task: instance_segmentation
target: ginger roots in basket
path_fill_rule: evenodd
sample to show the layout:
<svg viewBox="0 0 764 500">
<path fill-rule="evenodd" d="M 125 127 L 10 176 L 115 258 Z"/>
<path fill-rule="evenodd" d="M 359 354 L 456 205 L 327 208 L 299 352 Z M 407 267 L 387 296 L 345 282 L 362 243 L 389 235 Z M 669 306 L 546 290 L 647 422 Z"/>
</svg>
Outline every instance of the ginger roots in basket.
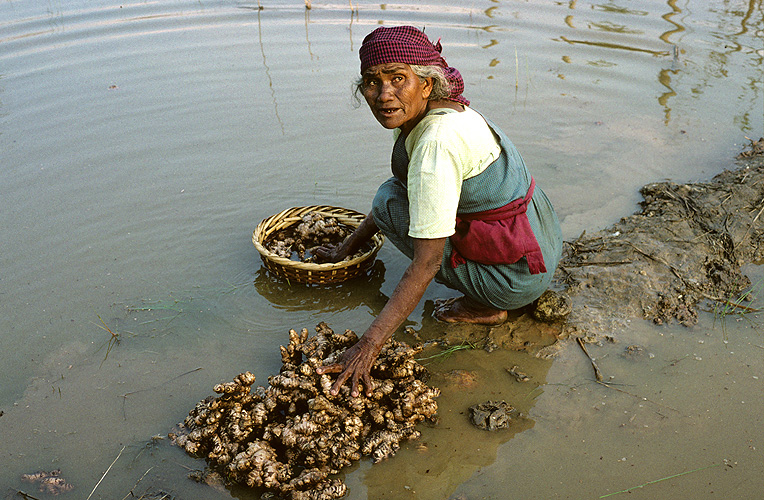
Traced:
<svg viewBox="0 0 764 500">
<path fill-rule="evenodd" d="M 303 216 L 300 223 L 278 231 L 265 242 L 265 248 L 279 257 L 307 262 L 313 262 L 312 250 L 319 246 L 340 244 L 354 229 L 343 224 L 333 217 L 326 217 L 318 212 L 310 212 Z"/>
<path fill-rule="evenodd" d="M 251 391 L 255 378 L 250 372 L 241 373 L 231 382 L 215 385 L 214 390 L 219 396 L 210 396 L 196 405 L 171 439 L 190 454 L 207 458 L 208 466 L 234 483 L 267 489 L 282 498 L 293 500 L 331 500 L 344 496 L 347 486 L 339 479 L 330 476 L 368 455 L 376 462 L 392 456 L 399 448 L 401 441 L 419 438 L 420 432 L 414 427 L 422 420 L 436 420 L 438 389 L 426 385 L 427 370 L 413 358 L 421 350 L 391 339 L 386 343 L 371 371 L 376 383 L 372 396 L 350 397 L 349 388 L 344 386 L 336 397 L 329 393 L 333 381 L 328 374 L 318 375 L 315 368 L 331 363 L 346 349 L 357 341 L 357 336 L 350 329 L 341 334 L 334 333 L 324 322 L 316 326 L 316 335 L 310 337 L 307 328 L 298 333 L 291 329 L 289 345 L 281 347 L 282 367 L 279 374 L 269 377 L 267 387 L 260 386 Z"/>
</svg>

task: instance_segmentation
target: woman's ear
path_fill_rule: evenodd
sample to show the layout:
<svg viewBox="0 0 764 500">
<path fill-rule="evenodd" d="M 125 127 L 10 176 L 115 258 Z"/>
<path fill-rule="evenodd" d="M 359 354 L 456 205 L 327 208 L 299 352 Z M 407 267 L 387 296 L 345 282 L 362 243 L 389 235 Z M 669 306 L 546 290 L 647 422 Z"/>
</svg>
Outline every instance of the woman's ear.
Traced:
<svg viewBox="0 0 764 500">
<path fill-rule="evenodd" d="M 428 99 L 432 92 L 433 88 L 433 78 L 429 77 L 431 78 L 425 78 L 424 80 L 424 84 L 422 90 L 422 95 L 424 99 Z"/>
</svg>

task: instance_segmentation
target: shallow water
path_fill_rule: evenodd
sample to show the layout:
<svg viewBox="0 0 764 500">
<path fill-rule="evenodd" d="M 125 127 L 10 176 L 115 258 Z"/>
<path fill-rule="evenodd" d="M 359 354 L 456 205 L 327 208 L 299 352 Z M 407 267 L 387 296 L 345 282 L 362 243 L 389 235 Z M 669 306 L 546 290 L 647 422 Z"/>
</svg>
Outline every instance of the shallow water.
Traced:
<svg viewBox="0 0 764 500">
<path fill-rule="evenodd" d="M 310 11 L 296 1 L 222 1 L 113 2 L 101 1 L 0 2 L 0 149 L 2 153 L 0 289 L 0 411 L 0 484 L 13 490 L 29 489 L 18 477 L 33 470 L 58 468 L 78 488 L 69 496 L 86 497 L 115 458 L 120 456 L 91 498 L 123 498 L 148 470 L 134 492 L 161 487 L 181 498 L 252 497 L 241 491 L 214 493 L 185 479 L 186 468 L 201 465 L 151 435 L 164 435 L 213 385 L 249 368 L 263 382 L 281 366 L 277 351 L 289 328 L 311 327 L 320 321 L 361 332 L 385 303 L 407 262 L 388 244 L 369 278 L 329 289 L 291 287 L 265 274 L 249 238 L 258 221 L 289 206 L 321 203 L 366 211 L 378 184 L 387 177 L 391 138 L 351 96 L 350 85 L 358 71 L 357 50 L 364 36 L 378 25 L 413 24 L 444 40 L 444 57 L 462 72 L 471 104 L 504 128 L 557 208 L 566 238 L 608 225 L 635 210 L 640 185 L 666 178 L 679 182 L 707 179 L 725 169 L 747 140 L 764 135 L 762 1 L 491 1 L 420 3 L 314 2 Z M 593 384 L 588 362 L 571 349 L 553 363 L 514 353 L 463 352 L 433 367 L 436 377 L 453 369 L 476 369 L 481 380 L 500 380 L 506 364 L 518 364 L 535 377 L 527 387 L 482 385 L 471 394 L 442 387 L 443 425 L 425 431 L 426 448 L 414 445 L 383 465 L 363 463 L 346 477 L 353 498 L 507 498 L 578 498 L 599 496 L 704 467 L 711 467 L 634 490 L 631 496 L 697 498 L 698 492 L 750 499 L 761 493 L 762 337 L 756 318 L 727 320 L 723 329 L 710 313 L 694 328 L 653 327 L 639 323 L 596 354 L 629 392 L 660 404 L 641 403 L 635 396 Z M 530 414 L 527 426 L 496 437 L 470 428 L 458 414 L 491 389 Z M 444 327 L 428 319 L 422 303 L 409 320 L 424 336 L 437 337 Z M 642 364 L 617 355 L 628 343 L 645 344 L 656 356 Z M 452 293 L 435 284 L 427 291 L 426 300 Z M 747 270 L 761 280 L 761 265 Z"/>
</svg>

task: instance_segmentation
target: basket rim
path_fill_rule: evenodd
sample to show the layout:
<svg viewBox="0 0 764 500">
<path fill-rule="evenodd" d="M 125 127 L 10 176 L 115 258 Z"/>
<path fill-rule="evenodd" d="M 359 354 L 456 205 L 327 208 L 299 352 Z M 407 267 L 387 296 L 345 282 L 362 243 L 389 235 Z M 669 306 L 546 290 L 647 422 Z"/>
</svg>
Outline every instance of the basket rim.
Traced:
<svg viewBox="0 0 764 500">
<path fill-rule="evenodd" d="M 263 257 L 278 265 L 304 271 L 323 273 L 352 267 L 374 257 L 378 252 L 384 242 L 384 236 L 380 233 L 376 233 L 372 238 L 373 248 L 352 259 L 334 263 L 319 263 L 294 261 L 277 255 L 267 250 L 261 242 L 271 234 L 265 230 L 274 222 L 292 222 L 283 227 L 288 227 L 301 220 L 302 216 L 310 212 L 318 212 L 326 216 L 337 218 L 340 222 L 357 228 L 365 217 L 363 213 L 354 210 L 328 205 L 311 205 L 305 206 L 291 207 L 264 219 L 260 222 L 253 232 L 252 241 L 255 247 Z"/>
</svg>

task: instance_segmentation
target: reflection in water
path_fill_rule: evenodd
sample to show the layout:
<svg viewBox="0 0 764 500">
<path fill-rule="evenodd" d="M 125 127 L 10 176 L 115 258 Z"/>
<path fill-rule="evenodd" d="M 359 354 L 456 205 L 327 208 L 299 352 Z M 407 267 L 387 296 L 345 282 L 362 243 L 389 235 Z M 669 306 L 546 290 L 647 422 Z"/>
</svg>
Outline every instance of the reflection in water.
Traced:
<svg viewBox="0 0 764 500">
<path fill-rule="evenodd" d="M 676 0 L 669 0 L 667 3 L 672 10 L 672 11 L 661 16 L 665 21 L 675 26 L 675 29 L 670 30 L 663 33 L 660 37 L 661 40 L 668 44 L 672 44 L 670 38 L 673 34 L 678 33 L 684 32 L 685 30 L 684 26 L 683 26 L 672 19 L 675 15 L 683 13 L 676 5 Z"/>
<path fill-rule="evenodd" d="M 747 26 L 748 22 L 755 11 L 758 4 L 759 10 L 763 9 L 762 8 L 762 0 L 749 0 L 748 8 L 745 13 L 741 20 L 741 30 L 733 35 L 742 35 L 748 32 L 748 28 Z"/>
<path fill-rule="evenodd" d="M 306 8 L 305 11 L 305 33 L 307 49 L 310 56 L 311 62 L 319 57 L 315 56 L 312 50 L 311 45 L 308 26 L 309 24 L 309 14 L 312 9 Z"/>
<path fill-rule="evenodd" d="M 597 41 L 579 40 L 570 39 L 564 36 L 560 36 L 558 40 L 563 41 L 572 45 L 580 44 L 583 45 L 595 46 L 605 48 L 622 50 L 645 53 L 657 56 L 666 56 L 671 53 L 668 51 L 658 51 L 621 44 L 617 44 L 608 42 Z"/>
<path fill-rule="evenodd" d="M 671 70 L 664 69 L 659 72 L 658 79 L 659 83 L 669 89 L 658 97 L 658 101 L 664 110 L 664 124 L 668 125 L 671 118 L 671 109 L 668 105 L 669 98 L 678 95 L 671 86 L 671 74 L 678 74 L 679 48 L 670 39 L 672 35 L 686 31 L 685 27 L 672 19 L 675 15 L 683 13 L 676 5 L 676 0 L 668 0 L 667 5 L 673 10 L 660 17 L 667 22 L 673 25 L 675 28 L 662 33 L 659 38 L 665 43 L 671 45 L 672 49 L 672 66 Z"/>
<path fill-rule="evenodd" d="M 381 260 L 377 260 L 372 267 L 368 275 L 359 277 L 336 285 L 313 286 L 295 283 L 291 284 L 283 279 L 272 276 L 263 266 L 258 270 L 253 284 L 258 294 L 266 299 L 277 308 L 293 311 L 310 311 L 335 312 L 351 310 L 364 306 L 370 309 L 372 315 L 376 316 L 381 311 L 388 299 L 380 290 L 384 282 L 385 268 L 384 264 Z"/>
<path fill-rule="evenodd" d="M 594 30 L 602 31 L 611 33 L 626 34 L 633 34 L 638 35 L 643 33 L 641 30 L 631 29 L 624 25 L 612 23 L 613 22 L 590 22 L 590 28 Z"/>
<path fill-rule="evenodd" d="M 669 11 L 659 16 L 664 21 L 670 24 L 671 28 L 659 34 L 658 39 L 670 48 L 666 50 L 657 50 L 626 43 L 617 43 L 610 40 L 597 39 L 594 32 L 599 31 L 617 35 L 636 35 L 645 34 L 643 30 L 622 22 L 616 23 L 610 20 L 587 21 L 585 29 L 593 36 L 589 37 L 577 36 L 573 37 L 562 34 L 553 40 L 565 42 L 571 45 L 581 45 L 632 52 L 643 53 L 662 58 L 671 57 L 671 66 L 660 70 L 657 75 L 657 82 L 667 90 L 657 95 L 657 100 L 663 111 L 664 116 L 663 123 L 668 126 L 671 120 L 671 111 L 670 101 L 679 95 L 679 80 L 686 74 L 679 58 L 685 53 L 678 45 L 677 36 L 687 31 L 687 20 L 678 17 L 686 13 L 677 4 L 677 0 L 666 0 Z M 686 91 L 681 92 L 688 97 L 693 97 L 701 94 L 703 90 L 710 85 L 710 79 L 726 78 L 727 66 L 731 64 L 730 57 L 732 53 L 750 51 L 752 47 L 746 47 L 735 38 L 748 32 L 748 26 L 762 0 L 749 0 L 746 11 L 735 11 L 733 7 L 725 7 L 718 28 L 721 34 L 731 31 L 723 24 L 739 17 L 740 31 L 732 35 L 724 34 L 725 42 L 722 46 L 724 51 L 710 49 L 707 56 L 708 60 L 705 66 L 705 71 L 696 75 L 699 81 Z M 652 12 L 634 9 L 609 2 L 591 5 L 591 9 L 608 15 L 650 17 Z M 750 92 L 751 107 L 755 106 L 760 89 L 756 82 L 751 81 Z M 565 26 L 578 31 L 573 14 L 567 14 L 563 21 Z M 740 122 L 748 123 L 748 112 L 744 112 L 743 116 L 735 119 Z M 569 10 L 576 10 L 576 1 L 571 1 L 568 5 Z M 642 36 L 642 42 L 650 42 L 650 35 Z M 758 62 L 760 68 L 764 63 L 764 58 L 759 57 Z M 703 67 L 703 62 L 696 59 L 695 64 Z M 748 100 L 748 94 L 743 99 Z M 621 20 L 629 17 L 620 17 Z"/>
<path fill-rule="evenodd" d="M 353 44 L 353 28 L 354 16 L 356 20 L 358 20 L 359 12 L 357 4 L 354 9 L 351 6 L 350 17 L 350 22 L 348 28 L 348 33 L 350 40 L 350 49 L 351 53 L 355 51 Z"/>
<path fill-rule="evenodd" d="M 634 10 L 629 8 L 616 5 L 611 2 L 607 4 L 596 4 L 592 5 L 592 9 L 610 13 L 623 14 L 643 16 L 648 16 L 650 12 L 638 10 Z"/>
<path fill-rule="evenodd" d="M 676 70 L 670 70 L 664 69 L 659 72 L 658 81 L 668 90 L 658 97 L 658 102 L 664 109 L 664 124 L 668 125 L 671 118 L 671 109 L 668 105 L 668 100 L 678 94 L 671 88 L 671 74 L 675 75 L 679 72 Z"/>
<path fill-rule="evenodd" d="M 268 81 L 268 85 L 271 93 L 274 108 L 274 112 L 281 129 L 283 135 L 285 135 L 285 130 L 284 125 L 280 117 L 278 109 L 278 104 L 276 98 L 275 91 L 270 73 L 270 69 L 267 63 L 262 36 L 261 13 L 261 9 L 257 9 L 258 27 L 258 38 L 262 56 L 263 64 Z"/>
<path fill-rule="evenodd" d="M 49 3 L 46 10 L 49 16 L 49 23 L 51 28 L 51 32 L 59 31 L 63 31 L 64 27 L 64 16 L 59 2 L 57 2 L 55 7 Z"/>
</svg>

